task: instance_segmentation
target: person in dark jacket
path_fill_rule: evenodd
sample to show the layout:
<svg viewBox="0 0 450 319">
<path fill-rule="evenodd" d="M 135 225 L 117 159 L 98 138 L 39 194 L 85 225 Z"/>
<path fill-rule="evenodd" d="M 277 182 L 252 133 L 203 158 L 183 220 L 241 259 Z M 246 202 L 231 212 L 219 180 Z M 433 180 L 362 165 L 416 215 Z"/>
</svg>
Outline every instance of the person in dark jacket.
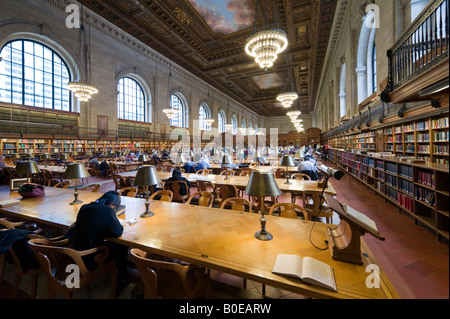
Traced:
<svg viewBox="0 0 450 319">
<path fill-rule="evenodd" d="M 115 260 L 119 273 L 118 292 L 124 289 L 129 283 L 127 272 L 127 263 L 128 247 L 115 243 L 107 241 L 108 238 L 116 238 L 121 236 L 123 232 L 123 227 L 116 215 L 116 211 L 121 202 L 120 195 L 115 191 L 108 191 L 95 201 L 84 205 L 79 210 L 76 221 L 70 232 L 65 236 L 72 240 L 73 248 L 77 250 L 85 250 L 101 246 L 107 246 L 110 251 L 109 259 Z M 84 259 L 87 267 L 91 270 L 96 268 L 96 264 L 92 255 Z"/>
<path fill-rule="evenodd" d="M 191 186 L 190 182 L 184 177 L 183 177 L 180 169 L 176 168 L 177 169 L 174 169 L 172 173 L 172 177 L 168 178 L 167 181 L 185 181 L 189 187 Z M 186 191 L 185 185 L 181 184 L 180 187 L 180 192 L 179 190 L 180 195 L 186 195 L 188 191 L 187 189 Z"/>
</svg>

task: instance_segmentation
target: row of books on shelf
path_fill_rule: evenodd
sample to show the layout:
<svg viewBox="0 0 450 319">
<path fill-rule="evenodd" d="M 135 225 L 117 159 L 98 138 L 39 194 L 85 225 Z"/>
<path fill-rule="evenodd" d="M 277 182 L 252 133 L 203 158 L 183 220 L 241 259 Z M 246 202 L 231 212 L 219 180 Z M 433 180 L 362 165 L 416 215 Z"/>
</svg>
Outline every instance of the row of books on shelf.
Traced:
<svg viewBox="0 0 450 319">
<path fill-rule="evenodd" d="M 432 128 L 448 128 L 449 126 L 449 119 L 447 116 L 446 118 L 436 119 L 437 120 L 432 120 L 431 124 Z"/>
<path fill-rule="evenodd" d="M 400 205 L 406 209 L 410 211 L 413 211 L 414 209 L 414 202 L 413 198 L 399 192 L 397 200 L 399 204 Z"/>
<path fill-rule="evenodd" d="M 422 171 L 417 171 L 417 179 L 418 183 L 432 187 L 435 187 L 435 177 L 433 173 Z"/>
<path fill-rule="evenodd" d="M 449 131 L 439 131 L 434 133 L 434 141 L 439 142 L 448 142 L 449 140 Z"/>
<path fill-rule="evenodd" d="M 413 183 L 411 182 L 400 178 L 399 181 L 399 189 L 407 193 L 412 195 L 413 193 Z"/>
<path fill-rule="evenodd" d="M 449 146 L 447 145 L 434 145 L 433 151 L 435 152 L 433 153 L 440 154 L 449 154 Z"/>
<path fill-rule="evenodd" d="M 432 206 L 434 206 L 435 202 L 435 192 L 421 187 L 417 187 L 416 189 L 415 187 L 415 198 L 424 202 Z"/>
</svg>

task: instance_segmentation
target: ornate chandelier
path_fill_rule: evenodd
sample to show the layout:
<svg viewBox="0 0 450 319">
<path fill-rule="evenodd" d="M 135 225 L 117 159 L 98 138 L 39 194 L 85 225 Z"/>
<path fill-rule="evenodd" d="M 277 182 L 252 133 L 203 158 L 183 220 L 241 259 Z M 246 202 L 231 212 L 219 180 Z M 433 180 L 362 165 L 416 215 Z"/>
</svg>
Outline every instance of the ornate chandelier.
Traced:
<svg viewBox="0 0 450 319">
<path fill-rule="evenodd" d="M 204 119 L 205 124 L 209 125 L 209 126 L 213 124 L 214 123 L 214 119 L 210 118 L 206 118 L 208 119 Z"/>
<path fill-rule="evenodd" d="M 68 83 L 67 86 L 70 91 L 74 92 L 75 97 L 77 97 L 80 101 L 85 102 L 89 101 L 91 99 L 91 95 L 98 93 L 98 89 L 93 85 L 80 81 L 74 81 Z"/>
<path fill-rule="evenodd" d="M 277 59 L 279 54 L 287 48 L 288 42 L 287 36 L 285 32 L 279 29 L 277 13 L 275 6 L 273 6 L 274 20 L 274 28 L 269 28 L 265 20 L 264 30 L 257 32 L 257 21 L 259 2 L 258 0 L 256 2 L 254 22 L 254 34 L 248 38 L 245 48 L 246 53 L 250 56 L 253 57 L 260 67 L 266 70 L 271 67 Z"/>
<path fill-rule="evenodd" d="M 284 108 L 288 108 L 292 106 L 294 99 L 295 101 L 298 97 L 298 94 L 295 92 L 285 92 L 287 93 L 282 93 L 278 94 L 276 99 L 280 102 L 281 102 Z"/>
<path fill-rule="evenodd" d="M 70 91 L 74 92 L 75 97 L 77 97 L 80 101 L 85 102 L 89 101 L 91 99 L 91 95 L 98 93 L 98 89 L 94 85 L 90 84 L 91 78 L 90 74 L 91 69 L 90 62 L 90 48 L 89 44 L 90 40 L 90 36 L 86 34 L 86 30 L 82 21 L 79 29 L 76 58 L 79 62 L 84 68 L 84 75 L 86 80 L 79 79 L 68 83 L 67 86 Z M 81 11 L 81 17 L 83 17 L 83 11 Z"/>
<path fill-rule="evenodd" d="M 171 108 L 165 108 L 167 109 L 163 109 L 163 111 L 169 119 L 173 119 L 177 114 L 178 112 L 178 110 Z"/>
<path fill-rule="evenodd" d="M 246 53 L 250 56 L 254 57 L 256 62 L 258 63 L 261 68 L 266 69 L 271 68 L 278 57 L 278 55 L 282 52 L 287 48 L 288 42 L 287 36 L 285 32 L 281 30 L 277 29 L 273 29 L 269 30 L 265 30 L 258 32 L 248 39 L 245 48 Z"/>
</svg>

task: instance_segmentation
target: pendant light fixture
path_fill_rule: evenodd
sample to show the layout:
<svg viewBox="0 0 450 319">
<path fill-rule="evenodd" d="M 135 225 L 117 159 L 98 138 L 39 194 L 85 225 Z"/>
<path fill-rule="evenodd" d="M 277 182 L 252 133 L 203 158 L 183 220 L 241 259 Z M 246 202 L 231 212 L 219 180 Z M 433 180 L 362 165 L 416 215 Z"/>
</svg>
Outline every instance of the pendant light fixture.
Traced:
<svg viewBox="0 0 450 319">
<path fill-rule="evenodd" d="M 68 83 L 67 86 L 70 91 L 74 92 L 75 97 L 77 97 L 80 101 L 85 102 L 89 101 L 92 95 L 98 93 L 98 89 L 91 83 L 91 71 L 90 48 L 90 34 L 86 32 L 86 29 L 83 22 L 83 9 L 81 9 L 81 23 L 79 29 L 76 58 L 80 66 L 84 67 L 84 79 L 80 71 L 79 79 Z"/>
<path fill-rule="evenodd" d="M 283 52 L 287 48 L 288 42 L 287 36 L 284 31 L 279 29 L 275 6 L 273 6 L 274 19 L 275 23 L 275 28 L 269 28 L 267 21 L 264 26 L 264 30 L 257 32 L 257 16 L 259 4 L 259 1 L 257 0 L 255 10 L 254 33 L 247 41 L 245 46 L 245 50 L 248 55 L 254 58 L 261 68 L 266 70 L 271 67 L 277 59 L 279 54 Z"/>
<path fill-rule="evenodd" d="M 168 78 L 168 99 L 169 107 L 164 109 L 162 110 L 171 121 L 177 114 L 178 112 L 178 110 L 172 108 L 171 103 L 171 99 L 173 83 L 171 68 L 171 62 L 170 64 L 170 68 Z"/>
</svg>

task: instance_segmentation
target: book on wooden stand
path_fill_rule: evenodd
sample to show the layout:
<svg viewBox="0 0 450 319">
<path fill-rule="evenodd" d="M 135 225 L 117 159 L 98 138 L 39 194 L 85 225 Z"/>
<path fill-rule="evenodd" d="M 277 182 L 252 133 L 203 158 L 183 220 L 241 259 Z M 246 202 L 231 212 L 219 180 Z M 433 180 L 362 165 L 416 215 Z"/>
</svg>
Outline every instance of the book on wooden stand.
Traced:
<svg viewBox="0 0 450 319">
<path fill-rule="evenodd" d="M 335 228 L 328 227 L 327 232 L 327 237 L 331 254 L 333 259 L 358 264 L 363 264 L 361 253 L 361 246 L 360 237 L 367 233 L 369 233 L 381 240 L 386 240 L 379 232 L 376 226 L 376 223 L 365 215 L 346 205 L 341 203 L 336 199 L 325 193 L 325 199 L 331 209 L 337 213 L 338 213 L 341 220 L 340 224 Z"/>
<path fill-rule="evenodd" d="M 310 257 L 303 257 L 296 255 L 282 254 L 278 254 L 273 268 L 272 273 L 297 278 L 307 283 L 330 289 L 337 291 L 336 283 L 333 268 L 327 264 Z"/>
</svg>

